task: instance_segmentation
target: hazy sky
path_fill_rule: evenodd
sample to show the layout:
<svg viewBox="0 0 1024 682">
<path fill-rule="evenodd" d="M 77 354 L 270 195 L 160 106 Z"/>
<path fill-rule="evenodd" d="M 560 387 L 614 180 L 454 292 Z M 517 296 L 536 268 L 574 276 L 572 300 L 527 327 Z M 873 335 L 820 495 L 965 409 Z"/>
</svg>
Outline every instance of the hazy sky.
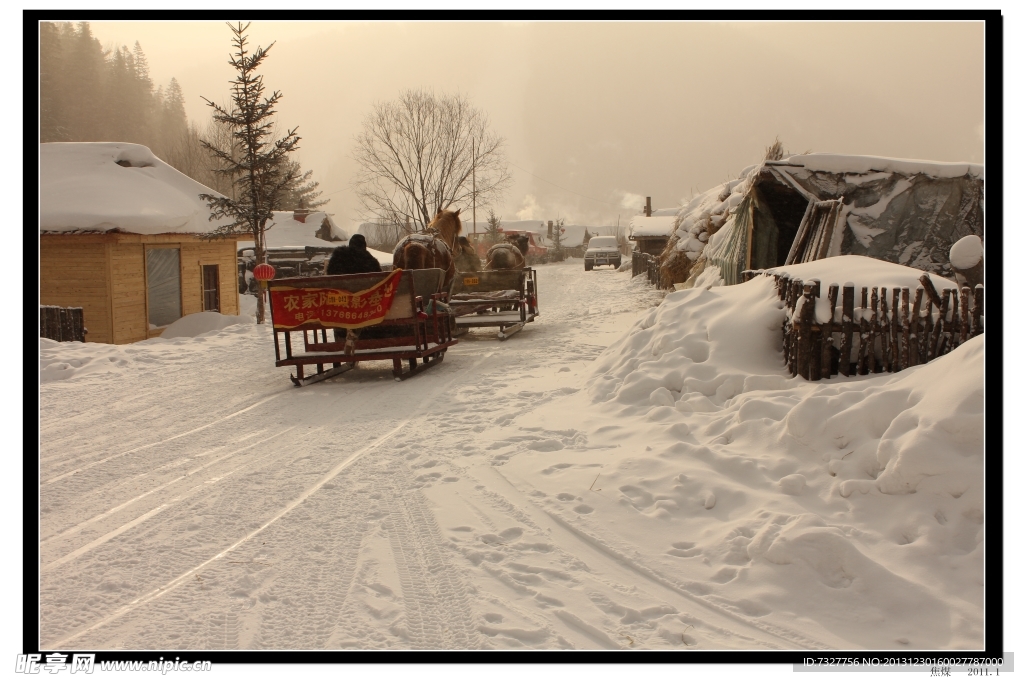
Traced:
<svg viewBox="0 0 1024 682">
<path fill-rule="evenodd" d="M 899 23 L 497 22 L 491 23 L 253 22 L 248 33 L 253 46 L 276 42 L 262 70 L 267 88 L 280 90 L 279 125 L 299 128 L 302 167 L 311 170 L 330 200 L 327 209 L 343 224 L 359 219 L 360 209 L 350 184 L 354 176 L 353 139 L 375 102 L 392 99 L 405 88 L 461 93 L 488 115 L 492 128 L 505 138 L 514 183 L 495 211 L 505 219 L 565 217 L 568 224 L 625 224 L 649 194 L 656 209 L 675 206 L 692 194 L 732 178 L 763 155 L 764 148 L 778 136 L 787 150 L 860 154 L 948 161 L 983 162 L 984 33 L 982 23 Z M 205 123 L 210 112 L 199 96 L 226 102 L 234 72 L 228 63 L 231 33 L 222 22 L 89 22 L 103 46 L 142 44 L 156 85 L 176 77 L 183 88 L 189 120 Z M 477 224 L 487 216 L 478 207 Z"/>
</svg>

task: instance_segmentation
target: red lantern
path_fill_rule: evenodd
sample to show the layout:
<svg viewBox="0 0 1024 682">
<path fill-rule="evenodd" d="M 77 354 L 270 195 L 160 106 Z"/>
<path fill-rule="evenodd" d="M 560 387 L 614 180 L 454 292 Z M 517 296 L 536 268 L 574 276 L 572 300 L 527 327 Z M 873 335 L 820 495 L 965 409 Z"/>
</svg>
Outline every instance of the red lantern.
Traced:
<svg viewBox="0 0 1024 682">
<path fill-rule="evenodd" d="M 263 263 L 256 266 L 253 270 L 253 275 L 255 279 L 261 283 L 261 284 L 274 278 L 275 272 L 274 267 L 266 263 Z"/>
</svg>

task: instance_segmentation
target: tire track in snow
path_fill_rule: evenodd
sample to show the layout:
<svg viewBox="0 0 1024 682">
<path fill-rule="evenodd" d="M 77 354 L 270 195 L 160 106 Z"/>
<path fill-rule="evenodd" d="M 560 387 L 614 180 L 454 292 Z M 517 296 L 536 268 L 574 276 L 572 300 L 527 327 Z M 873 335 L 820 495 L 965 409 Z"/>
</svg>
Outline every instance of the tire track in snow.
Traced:
<svg viewBox="0 0 1024 682">
<path fill-rule="evenodd" d="M 66 644 L 134 610 L 175 589 L 202 569 L 227 555 L 252 538 L 260 534 L 307 499 L 366 453 L 374 450 L 389 440 L 415 420 L 424 418 L 420 414 L 459 378 L 477 368 L 480 364 L 493 355 L 493 351 L 482 356 L 471 366 L 456 374 L 448 381 L 433 391 L 414 408 L 413 414 L 407 417 L 391 430 L 349 456 L 255 530 L 247 534 L 205 561 L 185 571 L 173 579 L 124 605 L 97 621 L 61 639 L 48 648 L 53 649 L 65 648 Z"/>
<path fill-rule="evenodd" d="M 472 621 L 472 608 L 458 572 L 447 559 L 443 548 L 446 543 L 431 513 L 426 510 L 424 496 L 410 484 L 408 470 L 401 458 L 393 458 L 386 477 L 389 489 L 387 495 L 390 513 L 384 525 L 390 542 L 400 581 L 405 608 L 406 634 L 411 649 L 467 649 L 477 646 L 477 634 L 466 626 Z"/>
</svg>

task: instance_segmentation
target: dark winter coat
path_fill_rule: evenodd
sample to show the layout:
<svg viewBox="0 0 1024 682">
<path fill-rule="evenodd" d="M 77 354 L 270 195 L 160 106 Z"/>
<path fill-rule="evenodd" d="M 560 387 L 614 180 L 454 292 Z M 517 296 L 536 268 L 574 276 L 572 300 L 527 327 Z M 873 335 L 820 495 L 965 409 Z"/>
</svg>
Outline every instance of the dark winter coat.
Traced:
<svg viewBox="0 0 1024 682">
<path fill-rule="evenodd" d="M 364 273 L 369 272 L 378 272 L 382 271 L 380 264 L 367 250 L 365 237 L 360 234 L 355 234 L 349 240 L 348 244 L 336 248 L 332 254 L 327 266 L 326 274 L 330 275 Z"/>
</svg>

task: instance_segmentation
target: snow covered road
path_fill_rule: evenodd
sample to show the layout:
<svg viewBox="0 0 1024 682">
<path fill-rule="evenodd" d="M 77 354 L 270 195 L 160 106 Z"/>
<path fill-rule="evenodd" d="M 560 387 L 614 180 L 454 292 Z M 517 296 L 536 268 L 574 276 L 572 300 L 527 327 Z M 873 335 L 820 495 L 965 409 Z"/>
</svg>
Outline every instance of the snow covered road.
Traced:
<svg viewBox="0 0 1024 682">
<path fill-rule="evenodd" d="M 646 493 L 644 475 L 655 475 L 655 460 L 641 456 L 612 467 L 608 455 L 660 441 L 665 427 L 593 408 L 582 387 L 595 358 L 662 297 L 639 278 L 605 269 L 585 273 L 579 260 L 538 267 L 541 316 L 508 341 L 498 342 L 495 329 L 471 330 L 447 355 L 443 364 L 403 382 L 393 382 L 389 363 L 366 363 L 357 370 L 298 390 L 289 383 L 287 368 L 273 368 L 273 340 L 267 328 L 241 324 L 198 338 L 159 339 L 121 347 L 44 343 L 42 354 L 40 480 L 40 642 L 43 649 L 485 649 L 518 647 L 572 649 L 815 649 L 873 642 L 855 627 L 830 627 L 799 613 L 773 611 L 770 590 L 757 598 L 728 589 L 738 570 L 717 564 L 701 573 L 702 548 L 694 541 L 658 542 L 696 536 L 671 518 L 675 501 Z M 700 511 L 740 528 L 743 495 L 720 490 L 718 508 L 712 498 L 700 497 Z M 914 630 L 949 642 L 948 609 L 909 587 L 926 617 L 941 622 Z M 756 527 L 726 537 L 756 545 Z M 612 484 L 630 466 L 639 478 Z M 789 522 L 775 514 L 773 533 Z"/>
</svg>

